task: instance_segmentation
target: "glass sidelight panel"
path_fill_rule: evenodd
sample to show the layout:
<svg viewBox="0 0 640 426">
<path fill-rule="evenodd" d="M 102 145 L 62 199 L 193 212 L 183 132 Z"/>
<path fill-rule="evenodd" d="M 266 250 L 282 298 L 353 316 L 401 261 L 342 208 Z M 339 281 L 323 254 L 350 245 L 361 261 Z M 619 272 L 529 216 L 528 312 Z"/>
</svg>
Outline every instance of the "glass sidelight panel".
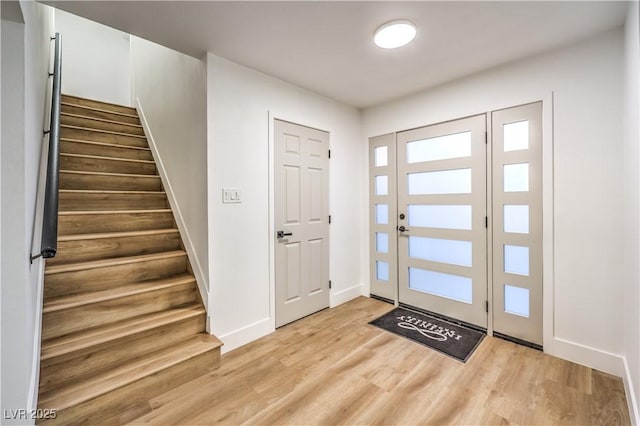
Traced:
<svg viewBox="0 0 640 426">
<path fill-rule="evenodd" d="M 430 261 L 472 267 L 472 243 L 469 241 L 463 241 L 409 236 L 409 256 L 413 258 L 417 258 Z"/>
<path fill-rule="evenodd" d="M 376 147 L 374 151 L 375 163 L 375 167 L 383 167 L 388 165 L 388 147 L 386 146 L 379 146 L 381 147 Z"/>
<path fill-rule="evenodd" d="M 472 229 L 472 205 L 408 205 L 408 222 L 409 226 L 436 228 L 445 229 L 468 230 Z"/>
<path fill-rule="evenodd" d="M 376 176 L 375 179 L 375 194 L 378 195 L 387 195 L 388 193 L 388 178 L 385 174 L 380 176 Z"/>
<path fill-rule="evenodd" d="M 503 216 L 504 232 L 528 234 L 529 232 L 529 205 L 503 205 Z"/>
<path fill-rule="evenodd" d="M 386 262 L 380 261 L 376 261 L 377 279 L 383 281 L 389 281 L 389 264 Z"/>
<path fill-rule="evenodd" d="M 542 289 L 543 285 L 542 268 L 542 114 L 542 102 L 537 102 L 492 112 L 492 189 L 493 215 L 492 242 L 493 258 L 492 265 L 493 319 L 493 327 L 496 332 L 542 346 Z"/>
<path fill-rule="evenodd" d="M 382 253 L 388 253 L 389 249 L 389 237 L 387 233 L 376 233 L 376 251 Z"/>
<path fill-rule="evenodd" d="M 379 224 L 388 224 L 388 220 L 389 212 L 388 214 L 389 206 L 386 204 L 376 204 L 375 207 L 375 211 L 376 223 Z"/>
<path fill-rule="evenodd" d="M 439 160 L 466 157 L 471 156 L 471 132 L 465 132 L 425 139 L 407 143 L 407 163 L 414 163 Z"/>
<path fill-rule="evenodd" d="M 409 288 L 427 293 L 470 304 L 472 303 L 472 279 L 465 277 L 412 267 L 409 267 Z"/>
<path fill-rule="evenodd" d="M 527 276 L 529 275 L 529 247 L 510 245 L 504 245 L 504 272 L 520 275 Z"/>
<path fill-rule="evenodd" d="M 503 126 L 504 136 L 504 152 L 508 152 L 520 150 L 528 149 L 529 145 L 529 123 L 527 120 L 518 122 L 506 124 Z"/>
<path fill-rule="evenodd" d="M 504 192 L 521 192 L 529 190 L 529 170 L 528 163 L 522 163 L 518 164 L 510 164 L 504 165 Z"/>
<path fill-rule="evenodd" d="M 408 184 L 408 195 L 457 194 L 471 193 L 471 169 L 457 169 L 453 170 L 415 173 L 407 174 Z"/>
<path fill-rule="evenodd" d="M 396 198 L 397 186 L 395 134 L 386 134 L 369 139 L 369 224 L 369 251 L 371 258 L 369 269 L 370 283 L 370 294 L 390 300 L 395 300 L 397 292 L 397 225 L 396 221 L 397 211 Z"/>
<path fill-rule="evenodd" d="M 504 287 L 504 310 L 505 312 L 529 318 L 529 290 L 525 288 L 517 287 L 505 284 Z"/>
</svg>

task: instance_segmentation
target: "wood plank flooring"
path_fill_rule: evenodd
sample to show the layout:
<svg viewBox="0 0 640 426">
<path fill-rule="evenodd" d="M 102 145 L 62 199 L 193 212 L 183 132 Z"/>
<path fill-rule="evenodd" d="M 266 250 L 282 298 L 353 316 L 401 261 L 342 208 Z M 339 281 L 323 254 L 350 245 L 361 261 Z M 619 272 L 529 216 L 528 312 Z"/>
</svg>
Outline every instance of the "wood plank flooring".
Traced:
<svg viewBox="0 0 640 426">
<path fill-rule="evenodd" d="M 336 308 L 326 310 L 281 328 L 266 337 L 224 355 L 220 368 L 149 400 L 147 406 L 138 406 L 128 420 L 133 424 L 247 424 L 270 425 L 292 424 L 303 425 L 347 424 L 358 425 L 444 425 L 449 424 L 482 425 L 507 424 L 566 425 L 630 425 L 622 381 L 618 378 L 499 339 L 486 337 L 466 364 L 367 324 L 371 320 L 392 309 L 392 305 L 361 297 Z"/>
</svg>

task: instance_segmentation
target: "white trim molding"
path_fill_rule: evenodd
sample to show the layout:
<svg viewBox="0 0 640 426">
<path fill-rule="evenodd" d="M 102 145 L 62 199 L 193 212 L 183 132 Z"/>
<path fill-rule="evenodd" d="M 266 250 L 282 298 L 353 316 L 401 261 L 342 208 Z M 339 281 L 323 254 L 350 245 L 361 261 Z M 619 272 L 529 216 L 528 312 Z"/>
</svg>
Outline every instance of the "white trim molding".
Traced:
<svg viewBox="0 0 640 426">
<path fill-rule="evenodd" d="M 330 296 L 330 308 L 332 308 L 347 302 L 356 298 L 360 296 L 369 296 L 365 292 L 367 289 L 364 284 L 359 284 L 339 291 L 333 292 Z"/>
<path fill-rule="evenodd" d="M 268 317 L 225 334 L 221 334 L 215 333 L 224 344 L 222 351 L 223 354 L 233 350 L 267 335 L 275 331 L 273 323 L 272 317 Z"/>
</svg>

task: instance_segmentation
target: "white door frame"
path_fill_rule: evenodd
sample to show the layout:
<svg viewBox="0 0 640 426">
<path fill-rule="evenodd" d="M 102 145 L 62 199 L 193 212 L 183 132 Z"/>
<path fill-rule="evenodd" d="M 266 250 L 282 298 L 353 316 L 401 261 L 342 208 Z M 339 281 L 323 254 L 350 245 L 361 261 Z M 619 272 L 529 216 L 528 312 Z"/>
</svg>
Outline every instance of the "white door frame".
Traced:
<svg viewBox="0 0 640 426">
<path fill-rule="evenodd" d="M 312 121 L 306 114 L 285 113 L 281 111 L 273 110 L 267 110 L 268 154 L 268 205 L 269 215 L 267 232 L 269 236 L 268 240 L 269 264 L 269 322 L 271 331 L 276 329 L 275 307 L 276 303 L 275 297 L 276 287 L 275 269 L 276 261 L 276 255 L 275 251 L 277 240 L 275 236 L 276 231 L 275 214 L 275 120 L 280 120 L 323 131 L 329 133 L 329 147 L 331 150 L 331 131 L 327 130 L 331 127 L 326 123 Z M 331 243 L 333 239 L 332 232 L 333 227 L 329 227 L 329 277 L 331 277 Z M 332 185 L 331 168 L 329 165 L 329 187 L 328 206 L 331 215 L 331 189 Z M 329 291 L 329 308 L 334 306 L 333 296 L 334 292 L 332 288 Z"/>
</svg>

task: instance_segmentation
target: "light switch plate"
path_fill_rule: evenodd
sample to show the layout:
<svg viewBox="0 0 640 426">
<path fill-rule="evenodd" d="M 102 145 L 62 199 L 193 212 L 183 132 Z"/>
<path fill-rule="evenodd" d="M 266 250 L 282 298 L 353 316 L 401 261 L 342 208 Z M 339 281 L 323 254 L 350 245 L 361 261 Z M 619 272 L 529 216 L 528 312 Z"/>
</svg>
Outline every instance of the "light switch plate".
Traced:
<svg viewBox="0 0 640 426">
<path fill-rule="evenodd" d="M 223 203 L 241 203 L 242 201 L 241 196 L 241 192 L 240 188 L 223 188 Z"/>
</svg>

